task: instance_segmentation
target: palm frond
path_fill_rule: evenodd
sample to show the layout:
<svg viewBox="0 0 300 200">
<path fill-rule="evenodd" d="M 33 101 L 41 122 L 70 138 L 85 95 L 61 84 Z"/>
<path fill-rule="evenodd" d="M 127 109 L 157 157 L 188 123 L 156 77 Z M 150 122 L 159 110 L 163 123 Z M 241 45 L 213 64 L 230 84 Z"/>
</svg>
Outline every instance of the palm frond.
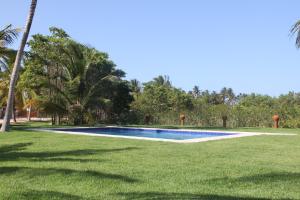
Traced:
<svg viewBox="0 0 300 200">
<path fill-rule="evenodd" d="M 14 63 L 17 52 L 17 51 L 12 49 L 6 48 L 0 48 L 0 71 L 8 71 L 10 73 L 11 68 L 13 67 L 13 63 Z"/>
<path fill-rule="evenodd" d="M 290 30 L 290 32 L 292 35 L 296 35 L 296 39 L 295 44 L 297 48 L 300 48 L 300 20 L 298 20 L 292 27 Z"/>
<path fill-rule="evenodd" d="M 6 47 L 8 45 L 12 44 L 15 39 L 17 39 L 18 35 L 21 30 L 22 29 L 16 28 L 12 28 L 12 27 L 11 23 L 10 25 L 7 25 L 4 29 L 0 30 L 0 47 Z"/>
</svg>

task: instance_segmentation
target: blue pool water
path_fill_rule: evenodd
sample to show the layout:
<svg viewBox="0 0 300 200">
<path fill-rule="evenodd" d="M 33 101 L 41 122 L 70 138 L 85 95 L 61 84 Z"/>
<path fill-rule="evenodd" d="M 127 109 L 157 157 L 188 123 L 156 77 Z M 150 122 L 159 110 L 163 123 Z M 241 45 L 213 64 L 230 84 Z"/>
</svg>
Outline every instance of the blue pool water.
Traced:
<svg viewBox="0 0 300 200">
<path fill-rule="evenodd" d="M 222 133 L 199 131 L 200 132 L 190 131 L 171 130 L 163 129 L 146 129 L 120 128 L 116 128 L 111 127 L 107 128 L 74 128 L 68 129 L 70 128 L 66 128 L 54 129 L 60 131 L 76 132 L 80 132 L 98 134 L 114 135 L 123 136 L 133 136 L 137 137 L 156 138 L 165 139 L 182 140 L 200 138 L 214 137 L 218 136 L 222 136 L 233 135 L 230 133 Z"/>
</svg>

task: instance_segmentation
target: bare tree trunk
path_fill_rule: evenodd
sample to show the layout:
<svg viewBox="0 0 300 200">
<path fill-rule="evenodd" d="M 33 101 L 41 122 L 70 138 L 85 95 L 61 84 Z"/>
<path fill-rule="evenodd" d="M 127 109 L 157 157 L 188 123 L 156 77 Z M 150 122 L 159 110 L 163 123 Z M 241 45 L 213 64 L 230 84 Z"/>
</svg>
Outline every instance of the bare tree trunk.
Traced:
<svg viewBox="0 0 300 200">
<path fill-rule="evenodd" d="M 59 114 L 57 112 L 55 115 L 55 125 L 59 125 Z"/>
<path fill-rule="evenodd" d="M 14 96 L 13 109 L 13 119 L 15 123 L 17 122 L 16 117 L 17 119 L 16 112 L 16 107 L 15 109 L 16 101 Z"/>
<path fill-rule="evenodd" d="M 31 104 L 28 109 L 28 112 L 27 121 L 31 121 L 31 108 L 32 110 Z"/>
<path fill-rule="evenodd" d="M 55 123 L 53 122 L 55 122 L 54 118 L 54 114 L 52 114 L 51 119 L 51 125 L 55 125 Z"/>
<path fill-rule="evenodd" d="M 226 116 L 222 116 L 223 126 L 223 128 L 226 128 L 227 126 L 227 121 L 228 117 Z"/>
<path fill-rule="evenodd" d="M 12 113 L 13 108 L 13 104 L 15 89 L 16 82 L 17 80 L 20 67 L 21 60 L 23 56 L 24 49 L 30 30 L 34 15 L 37 2 L 37 0 L 32 0 L 31 2 L 29 14 L 26 23 L 25 29 L 20 46 L 20 47 L 17 53 L 12 73 L 9 87 L 9 91 L 7 105 L 4 118 L 1 129 L 1 133 L 9 130 L 10 121 Z"/>
<path fill-rule="evenodd" d="M 17 122 L 16 118 L 17 118 L 16 114 L 16 110 L 14 106 L 13 107 L 13 119 L 15 123 Z"/>
<path fill-rule="evenodd" d="M 11 119 L 15 119 L 14 114 L 14 112 L 12 112 Z"/>
</svg>

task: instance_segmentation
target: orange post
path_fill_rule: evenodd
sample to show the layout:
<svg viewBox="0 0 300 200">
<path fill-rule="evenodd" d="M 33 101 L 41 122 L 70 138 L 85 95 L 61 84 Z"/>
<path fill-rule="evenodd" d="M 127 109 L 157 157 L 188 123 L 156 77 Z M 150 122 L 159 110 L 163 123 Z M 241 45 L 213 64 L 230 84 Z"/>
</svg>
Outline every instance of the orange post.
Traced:
<svg viewBox="0 0 300 200">
<path fill-rule="evenodd" d="M 181 126 L 184 126 L 185 119 L 185 115 L 184 114 L 180 114 L 180 122 Z"/>
<path fill-rule="evenodd" d="M 279 126 L 279 119 L 280 121 L 279 115 L 275 114 L 272 118 L 274 122 L 274 128 L 278 128 Z"/>
</svg>

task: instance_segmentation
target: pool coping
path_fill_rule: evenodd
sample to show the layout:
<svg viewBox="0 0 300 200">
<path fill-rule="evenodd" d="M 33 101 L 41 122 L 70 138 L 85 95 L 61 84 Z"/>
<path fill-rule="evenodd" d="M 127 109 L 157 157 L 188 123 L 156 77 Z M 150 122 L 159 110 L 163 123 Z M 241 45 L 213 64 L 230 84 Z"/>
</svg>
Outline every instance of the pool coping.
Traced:
<svg viewBox="0 0 300 200">
<path fill-rule="evenodd" d="M 132 139 L 144 140 L 155 141 L 169 142 L 178 143 L 195 143 L 211 141 L 228 139 L 235 138 L 264 135 L 276 135 L 287 136 L 296 135 L 298 134 L 278 133 L 272 133 L 254 132 L 250 132 L 228 131 L 206 130 L 183 129 L 173 129 L 151 128 L 144 128 L 132 127 L 110 126 L 106 126 L 102 127 L 76 127 L 76 129 L 93 128 L 112 128 L 129 129 L 133 129 L 156 130 L 164 130 L 178 132 L 178 131 L 187 132 L 197 132 L 220 133 L 227 133 L 232 135 L 199 138 L 180 140 L 171 139 L 157 138 L 140 137 L 132 136 L 114 135 L 106 134 L 99 134 L 82 132 L 78 132 L 55 130 L 58 129 L 63 129 L 61 128 L 34 128 L 28 130 L 39 131 L 48 132 L 78 135 L 94 136 L 103 137 L 117 138 Z M 75 129 L 73 128 L 62 128 L 65 129 Z"/>
</svg>

